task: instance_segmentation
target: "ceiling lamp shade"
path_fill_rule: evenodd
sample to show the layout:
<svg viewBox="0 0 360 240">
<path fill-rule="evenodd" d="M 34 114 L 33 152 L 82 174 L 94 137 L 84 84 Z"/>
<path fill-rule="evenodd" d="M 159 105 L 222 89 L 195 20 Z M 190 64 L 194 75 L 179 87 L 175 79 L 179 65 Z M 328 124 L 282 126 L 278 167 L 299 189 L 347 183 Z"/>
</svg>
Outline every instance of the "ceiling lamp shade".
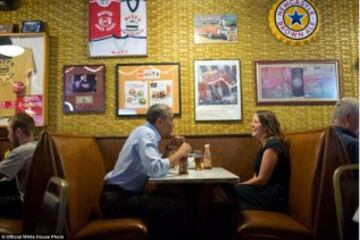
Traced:
<svg viewBox="0 0 360 240">
<path fill-rule="evenodd" d="M 20 46 L 12 45 L 0 45 L 0 54 L 9 57 L 15 57 L 20 55 L 23 54 L 24 50 L 24 48 Z"/>
</svg>

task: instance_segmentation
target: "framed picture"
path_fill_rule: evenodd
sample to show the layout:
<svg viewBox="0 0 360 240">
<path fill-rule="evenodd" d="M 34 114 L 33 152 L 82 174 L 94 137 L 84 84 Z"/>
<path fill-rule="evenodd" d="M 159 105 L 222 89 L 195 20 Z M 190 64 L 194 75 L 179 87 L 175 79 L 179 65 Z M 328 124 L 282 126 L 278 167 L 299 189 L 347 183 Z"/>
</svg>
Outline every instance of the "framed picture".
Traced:
<svg viewBox="0 0 360 240">
<path fill-rule="evenodd" d="M 116 114 L 119 116 L 134 116 L 145 115 L 149 107 L 154 104 L 159 103 L 165 104 L 171 107 L 175 115 L 179 115 L 181 110 L 180 103 L 180 63 L 148 63 L 146 64 L 121 64 L 117 65 L 117 106 Z"/>
<path fill-rule="evenodd" d="M 214 15 L 195 15 L 194 20 L 194 40 L 195 44 L 212 43 L 237 43 L 237 22 L 235 14 L 216 14 Z"/>
<path fill-rule="evenodd" d="M 11 33 L 15 32 L 16 26 L 15 24 L 0 24 L 0 33 Z"/>
<path fill-rule="evenodd" d="M 332 104 L 340 99 L 339 78 L 338 62 L 335 60 L 321 60 L 317 61 L 255 61 L 255 68 L 256 90 L 257 105 L 274 104 Z"/>
<path fill-rule="evenodd" d="M 105 65 L 68 65 L 64 67 L 64 113 L 71 113 L 94 112 L 105 112 Z"/>
<path fill-rule="evenodd" d="M 104 57 L 127 56 L 147 56 L 147 29 L 146 0 L 123 0 L 119 1 L 109 0 L 93 0 L 88 1 L 89 11 L 89 53 L 90 57 Z"/>
<path fill-rule="evenodd" d="M 30 21 L 23 21 L 22 25 L 21 32 L 43 32 L 44 25 L 42 21 L 38 20 L 34 20 Z"/>
<path fill-rule="evenodd" d="M 2 61 L 0 79 L 0 126 L 7 126 L 9 117 L 13 115 L 17 112 L 25 112 L 33 117 L 37 126 L 42 126 L 46 125 L 47 118 L 48 66 L 48 36 L 44 33 L 15 33 L 13 34 L 0 34 L 0 61 Z"/>
<path fill-rule="evenodd" d="M 236 121 L 241 120 L 241 90 L 240 67 L 240 60 L 195 60 L 194 65 L 195 76 L 194 80 L 195 90 L 195 121 Z"/>
</svg>

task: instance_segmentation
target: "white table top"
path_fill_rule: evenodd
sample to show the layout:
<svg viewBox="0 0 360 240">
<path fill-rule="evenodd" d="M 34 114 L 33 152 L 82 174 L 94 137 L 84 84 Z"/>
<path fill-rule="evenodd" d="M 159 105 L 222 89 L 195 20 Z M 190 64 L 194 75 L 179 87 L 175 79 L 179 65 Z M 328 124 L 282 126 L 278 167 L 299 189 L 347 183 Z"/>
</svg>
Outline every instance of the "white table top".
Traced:
<svg viewBox="0 0 360 240">
<path fill-rule="evenodd" d="M 215 167 L 215 168 L 198 171 L 191 169 L 188 170 L 188 174 L 180 175 L 178 174 L 178 170 L 172 169 L 169 171 L 168 175 L 164 177 L 154 178 L 149 178 L 149 183 L 162 183 L 166 184 L 171 183 L 236 183 L 240 180 L 238 176 L 223 168 Z"/>
</svg>

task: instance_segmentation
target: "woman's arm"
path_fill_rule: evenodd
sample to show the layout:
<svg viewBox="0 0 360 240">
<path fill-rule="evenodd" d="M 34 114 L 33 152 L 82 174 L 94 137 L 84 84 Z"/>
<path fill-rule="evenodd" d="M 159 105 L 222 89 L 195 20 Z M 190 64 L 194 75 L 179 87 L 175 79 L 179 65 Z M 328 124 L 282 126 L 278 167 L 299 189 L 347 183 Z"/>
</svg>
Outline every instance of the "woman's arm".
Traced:
<svg viewBox="0 0 360 240">
<path fill-rule="evenodd" d="M 258 185 L 262 186 L 266 185 L 272 174 L 275 167 L 277 163 L 279 154 L 276 150 L 270 148 L 266 150 L 265 150 L 261 164 L 259 173 L 256 177 L 255 173 L 254 175 L 251 179 L 239 184 L 243 184 Z"/>
</svg>

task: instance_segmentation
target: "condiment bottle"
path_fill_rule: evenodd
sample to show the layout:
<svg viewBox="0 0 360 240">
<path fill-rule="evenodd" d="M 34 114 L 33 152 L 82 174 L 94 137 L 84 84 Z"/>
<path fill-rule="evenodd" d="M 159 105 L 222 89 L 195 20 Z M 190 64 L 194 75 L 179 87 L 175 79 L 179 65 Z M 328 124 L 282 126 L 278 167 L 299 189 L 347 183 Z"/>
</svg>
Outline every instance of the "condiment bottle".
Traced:
<svg viewBox="0 0 360 240">
<path fill-rule="evenodd" d="M 187 157 L 184 157 L 180 159 L 179 162 L 179 169 L 178 167 L 179 173 L 178 171 L 179 175 L 185 174 L 188 174 L 188 164 Z"/>
<path fill-rule="evenodd" d="M 212 167 L 212 162 L 210 148 L 210 144 L 205 144 L 204 146 L 203 163 L 204 169 L 211 169 Z"/>
</svg>

